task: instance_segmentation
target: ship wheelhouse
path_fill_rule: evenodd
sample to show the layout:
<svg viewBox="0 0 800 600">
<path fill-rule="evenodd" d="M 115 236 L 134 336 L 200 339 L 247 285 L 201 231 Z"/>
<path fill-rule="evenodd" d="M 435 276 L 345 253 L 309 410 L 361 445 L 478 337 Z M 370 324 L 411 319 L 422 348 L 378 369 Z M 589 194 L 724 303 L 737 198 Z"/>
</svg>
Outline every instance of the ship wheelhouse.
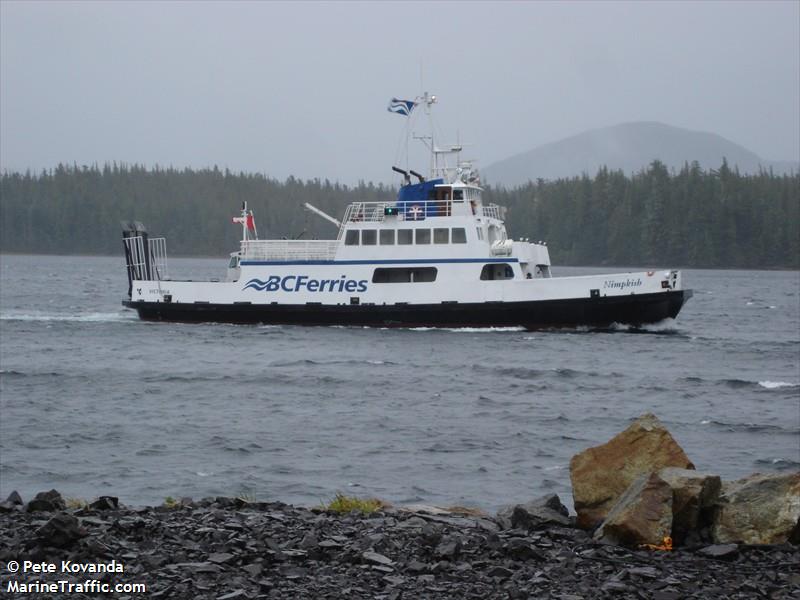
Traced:
<svg viewBox="0 0 800 600">
<path fill-rule="evenodd" d="M 439 178 L 401 186 L 395 203 L 352 203 L 347 209 L 339 226 L 337 260 L 414 261 L 469 261 L 475 263 L 474 279 L 484 281 L 550 277 L 549 256 L 545 245 L 511 241 L 508 237 L 503 219 L 505 210 L 494 204 L 484 205 L 481 198 L 481 188 L 473 182 Z M 388 276 L 382 272 L 377 280 Z"/>
</svg>

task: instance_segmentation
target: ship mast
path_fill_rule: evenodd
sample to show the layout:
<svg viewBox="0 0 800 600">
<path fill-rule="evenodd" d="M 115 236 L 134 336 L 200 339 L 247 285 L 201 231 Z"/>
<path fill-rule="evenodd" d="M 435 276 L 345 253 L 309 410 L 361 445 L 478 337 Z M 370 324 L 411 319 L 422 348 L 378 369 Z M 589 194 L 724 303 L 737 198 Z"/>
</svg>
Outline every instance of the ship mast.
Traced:
<svg viewBox="0 0 800 600">
<path fill-rule="evenodd" d="M 423 105 L 423 108 L 428 120 L 430 135 L 426 136 L 414 136 L 414 138 L 423 142 L 430 151 L 430 179 L 441 177 L 447 181 L 450 181 L 451 171 L 455 175 L 459 162 L 459 154 L 463 147 L 459 144 L 442 147 L 437 146 L 435 135 L 435 127 L 432 115 L 432 106 L 438 101 L 437 96 L 429 94 L 426 90 L 422 96 L 417 98 L 416 102 Z M 456 154 L 456 167 L 449 167 L 447 163 L 447 154 Z"/>
<path fill-rule="evenodd" d="M 254 218 L 253 211 L 247 209 L 247 202 L 243 200 L 240 217 L 233 219 L 234 223 L 240 223 L 243 229 L 242 236 L 242 241 L 245 242 L 252 240 L 258 240 L 258 236 Z M 250 232 L 252 229 L 252 237 Z"/>
</svg>

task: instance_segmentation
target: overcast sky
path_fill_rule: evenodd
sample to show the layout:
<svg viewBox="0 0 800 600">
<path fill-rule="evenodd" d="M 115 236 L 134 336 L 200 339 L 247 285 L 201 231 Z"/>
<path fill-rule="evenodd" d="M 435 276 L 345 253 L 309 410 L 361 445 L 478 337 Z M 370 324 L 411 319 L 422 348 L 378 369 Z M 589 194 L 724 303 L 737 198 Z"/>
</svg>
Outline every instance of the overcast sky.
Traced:
<svg viewBox="0 0 800 600">
<path fill-rule="evenodd" d="M 87 164 L 111 161 L 181 167 L 219 166 L 277 177 L 326 178 L 352 184 L 360 179 L 392 182 L 390 167 L 397 158 L 406 118 L 385 111 L 390 97 L 412 98 L 425 89 L 440 97 L 434 113 L 441 131 L 468 144 L 466 155 L 484 165 L 588 129 L 645 119 L 716 133 L 772 160 L 800 160 L 800 1 L 747 2 L 398 2 L 294 2 L 24 2 L 1 0 L 0 5 L 0 166 L 5 169 L 50 168 L 61 162 Z"/>
</svg>

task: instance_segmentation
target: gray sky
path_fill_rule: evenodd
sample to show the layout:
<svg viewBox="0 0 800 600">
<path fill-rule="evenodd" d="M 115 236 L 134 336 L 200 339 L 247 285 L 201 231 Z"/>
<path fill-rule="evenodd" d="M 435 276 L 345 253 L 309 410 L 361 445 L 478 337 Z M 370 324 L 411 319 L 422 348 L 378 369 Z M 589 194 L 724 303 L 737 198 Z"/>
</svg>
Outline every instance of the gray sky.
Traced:
<svg viewBox="0 0 800 600">
<path fill-rule="evenodd" d="M 405 118 L 385 111 L 390 97 L 412 98 L 421 92 L 420 70 L 426 89 L 440 97 L 435 113 L 439 128 L 454 142 L 457 133 L 481 166 L 588 129 L 644 119 L 717 133 L 771 160 L 800 160 L 800 2 L 479 2 L 321 3 L 237 2 L 22 2 L 3 0 L 0 4 L 0 167 L 10 169 L 54 167 L 58 162 L 85 164 L 113 161 L 199 167 L 216 165 L 278 177 L 326 178 L 352 184 L 359 179 L 392 182 L 390 168 L 402 143 Z M 421 158 L 410 166 L 426 170 Z"/>
</svg>

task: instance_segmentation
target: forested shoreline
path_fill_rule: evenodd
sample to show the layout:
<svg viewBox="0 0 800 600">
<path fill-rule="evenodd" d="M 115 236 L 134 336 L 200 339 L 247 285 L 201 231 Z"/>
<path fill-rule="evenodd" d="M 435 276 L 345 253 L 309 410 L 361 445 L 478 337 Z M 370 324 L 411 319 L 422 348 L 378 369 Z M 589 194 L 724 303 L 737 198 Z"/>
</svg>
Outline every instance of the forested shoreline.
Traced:
<svg viewBox="0 0 800 600">
<path fill-rule="evenodd" d="M 483 199 L 509 208 L 506 217 L 510 237 L 547 241 L 554 265 L 585 265 L 673 266 L 727 268 L 800 268 L 800 174 L 778 175 L 764 171 L 757 174 L 742 174 L 723 163 L 718 170 L 702 170 L 697 163 L 687 164 L 679 171 L 670 171 L 658 160 L 634 175 L 602 168 L 597 174 L 552 181 L 539 180 L 513 189 L 487 186 Z M 241 230 L 230 222 L 245 199 L 254 211 L 260 238 L 334 238 L 336 227 L 302 208 L 305 201 L 338 218 L 349 202 L 393 201 L 397 190 L 387 186 L 361 182 L 354 187 L 319 179 L 304 181 L 291 177 L 282 182 L 260 174 L 235 173 L 215 168 L 196 170 L 109 164 L 102 166 L 62 166 L 36 174 L 7 172 L 0 175 L 0 252 L 51 254 L 116 254 L 121 252 L 121 221 L 141 220 L 152 234 L 167 236 L 169 255 L 224 256 L 237 247 Z"/>
</svg>

